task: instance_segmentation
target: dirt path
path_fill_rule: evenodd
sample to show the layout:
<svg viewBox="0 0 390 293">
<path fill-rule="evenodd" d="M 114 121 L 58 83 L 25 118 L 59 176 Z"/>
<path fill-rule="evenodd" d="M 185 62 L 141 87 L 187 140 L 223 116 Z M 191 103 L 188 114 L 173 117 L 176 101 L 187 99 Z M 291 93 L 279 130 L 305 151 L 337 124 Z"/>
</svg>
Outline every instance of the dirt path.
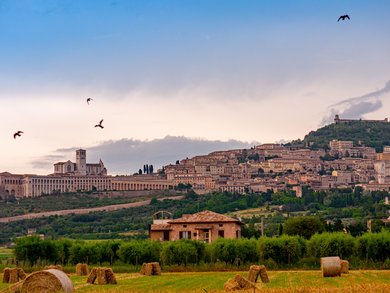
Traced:
<svg viewBox="0 0 390 293">
<path fill-rule="evenodd" d="M 136 207 L 143 206 L 150 204 L 150 200 L 146 200 L 142 201 L 129 203 L 104 206 L 91 208 L 75 209 L 61 210 L 44 212 L 36 213 L 32 213 L 16 216 L 0 218 L 0 223 L 4 223 L 24 220 L 27 219 L 31 219 L 51 216 L 56 215 L 61 216 L 71 214 L 87 214 L 91 212 L 100 211 L 113 211 L 121 209 Z M 166 197 L 158 199 L 160 201 L 167 199 L 171 199 L 180 200 L 184 198 L 184 196 L 172 196 L 170 197 Z"/>
</svg>

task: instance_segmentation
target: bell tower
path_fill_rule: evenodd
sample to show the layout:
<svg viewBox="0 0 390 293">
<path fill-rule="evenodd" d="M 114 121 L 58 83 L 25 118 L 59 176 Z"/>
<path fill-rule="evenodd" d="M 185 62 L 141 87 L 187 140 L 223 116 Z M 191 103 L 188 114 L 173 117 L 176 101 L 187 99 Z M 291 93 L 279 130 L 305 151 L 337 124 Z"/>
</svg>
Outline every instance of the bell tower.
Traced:
<svg viewBox="0 0 390 293">
<path fill-rule="evenodd" d="M 86 175 L 86 169 L 87 171 L 86 164 L 86 150 L 78 149 L 80 150 L 76 150 L 76 167 L 77 171 L 76 172 L 81 175 Z"/>
</svg>

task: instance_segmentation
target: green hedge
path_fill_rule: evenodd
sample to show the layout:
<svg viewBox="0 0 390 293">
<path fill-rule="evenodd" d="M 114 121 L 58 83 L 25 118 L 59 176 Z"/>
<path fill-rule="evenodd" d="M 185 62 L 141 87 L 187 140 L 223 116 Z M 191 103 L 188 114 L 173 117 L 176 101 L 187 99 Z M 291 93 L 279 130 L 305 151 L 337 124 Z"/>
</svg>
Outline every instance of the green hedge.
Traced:
<svg viewBox="0 0 390 293">
<path fill-rule="evenodd" d="M 41 240 L 36 237 L 28 237 L 17 239 L 15 243 L 14 252 L 16 259 L 26 265 L 39 265 L 47 263 L 53 263 L 65 265 L 83 262 L 91 264 L 113 263 L 118 262 L 125 264 L 138 266 L 144 262 L 160 261 L 163 265 L 174 266 L 184 266 L 191 265 L 225 263 L 226 268 L 235 265 L 246 265 L 261 262 L 271 268 L 298 267 L 305 268 L 318 266 L 320 257 L 329 256 L 339 256 L 344 259 L 351 260 L 356 268 L 372 267 L 379 268 L 387 268 L 390 264 L 390 232 L 383 231 L 379 233 L 368 233 L 355 238 L 348 234 L 340 233 L 329 233 L 315 234 L 308 240 L 299 236 L 263 237 L 259 239 L 226 239 L 220 238 L 209 245 L 198 241 L 185 240 L 165 242 L 146 240 L 120 241 L 102 241 L 96 242 L 74 241 L 66 239 L 62 240 Z"/>
</svg>

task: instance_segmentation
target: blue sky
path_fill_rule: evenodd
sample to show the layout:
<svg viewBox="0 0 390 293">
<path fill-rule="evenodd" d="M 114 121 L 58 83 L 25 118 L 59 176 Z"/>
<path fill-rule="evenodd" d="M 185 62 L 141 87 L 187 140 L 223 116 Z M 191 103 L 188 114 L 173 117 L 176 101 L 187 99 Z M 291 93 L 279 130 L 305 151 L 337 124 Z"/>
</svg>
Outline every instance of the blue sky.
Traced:
<svg viewBox="0 0 390 293">
<path fill-rule="evenodd" d="M 273 142 L 279 140 L 301 138 L 308 132 L 329 121 L 334 113 L 354 115 L 348 118 L 385 118 L 390 109 L 388 90 L 381 91 L 390 77 L 389 1 L 298 1 L 231 1 L 227 0 L 189 1 L 156 1 L 86 0 L 80 1 L 0 0 L 0 122 L 3 126 L 0 135 L 4 155 L 0 155 L 3 169 L 17 172 L 46 172 L 48 169 L 34 169 L 30 163 L 58 149 L 75 147 L 94 148 L 107 142 L 125 139 L 147 140 L 160 139 L 169 135 L 210 140 L 230 140 Z M 99 133 L 92 126 L 104 117 L 106 128 Z M 25 130 L 24 137 L 18 141 L 12 140 L 12 133 L 17 130 Z M 338 16 L 349 13 L 351 20 L 337 22 Z M 85 102 L 86 97 L 93 97 L 93 104 L 88 107 Z M 380 95 L 368 95 L 379 90 Z M 352 99 L 366 95 L 370 98 Z"/>
</svg>

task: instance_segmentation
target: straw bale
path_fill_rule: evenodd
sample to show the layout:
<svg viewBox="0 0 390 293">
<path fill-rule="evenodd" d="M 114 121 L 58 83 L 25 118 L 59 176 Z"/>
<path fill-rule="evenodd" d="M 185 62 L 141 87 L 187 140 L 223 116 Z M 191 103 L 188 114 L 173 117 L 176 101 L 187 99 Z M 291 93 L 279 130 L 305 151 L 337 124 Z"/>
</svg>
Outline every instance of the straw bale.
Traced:
<svg viewBox="0 0 390 293">
<path fill-rule="evenodd" d="M 74 291 L 73 283 L 70 279 L 63 271 L 54 269 L 49 269 L 47 270 L 39 271 L 31 274 L 25 279 L 22 285 L 21 289 L 21 293 L 39 293 L 43 292 L 48 293 L 55 293 L 59 292 L 68 293 L 73 293 Z"/>
<path fill-rule="evenodd" d="M 227 291 L 234 291 L 241 290 L 241 286 L 234 280 L 236 279 L 229 279 L 224 285 L 224 290 Z"/>
<path fill-rule="evenodd" d="M 261 267 L 256 265 L 251 265 L 249 271 L 248 276 L 248 280 L 255 283 L 256 281 L 257 283 L 258 276 L 260 272 Z"/>
<path fill-rule="evenodd" d="M 63 271 L 63 267 L 60 265 L 47 265 L 49 266 L 45 266 L 44 269 L 46 270 L 50 269 L 54 269 Z"/>
<path fill-rule="evenodd" d="M 341 263 L 341 273 L 344 274 L 348 274 L 349 272 L 349 262 L 346 260 L 341 260 L 340 265 Z"/>
<path fill-rule="evenodd" d="M 147 263 L 145 267 L 144 273 L 146 276 L 150 276 L 153 275 L 153 264 L 151 263 Z"/>
<path fill-rule="evenodd" d="M 240 285 L 241 289 L 250 289 L 255 288 L 255 287 L 254 283 L 250 282 L 249 280 L 245 278 L 240 275 L 236 275 L 234 279 L 239 285 Z"/>
<path fill-rule="evenodd" d="M 22 268 L 5 268 L 3 272 L 3 278 L 2 282 L 4 283 L 8 283 L 12 284 L 16 283 L 20 280 L 24 280 L 26 277 L 26 275 Z"/>
<path fill-rule="evenodd" d="M 20 280 L 24 280 L 25 279 L 27 275 L 26 274 L 22 268 L 17 268 L 18 279 Z"/>
<path fill-rule="evenodd" d="M 116 278 L 114 274 L 112 269 L 111 268 L 107 268 L 105 271 L 105 273 L 108 285 L 109 284 L 117 284 Z"/>
<path fill-rule="evenodd" d="M 23 281 L 18 281 L 20 282 L 11 285 L 8 290 L 7 293 L 21 293 L 21 288 L 23 284 Z"/>
<path fill-rule="evenodd" d="M 4 268 L 3 272 L 3 276 L 2 281 L 4 283 L 8 283 L 10 278 L 10 268 L 6 267 L 8 268 Z"/>
<path fill-rule="evenodd" d="M 147 263 L 143 263 L 141 269 L 141 274 L 145 275 L 145 270 Z"/>
<path fill-rule="evenodd" d="M 158 262 L 154 262 L 152 263 L 153 267 L 153 275 L 161 275 L 161 268 L 159 263 Z"/>
<path fill-rule="evenodd" d="M 341 276 L 341 262 L 339 257 L 322 257 L 321 260 L 321 267 L 323 275 L 323 277 L 328 277 Z"/>
<path fill-rule="evenodd" d="M 161 275 L 161 268 L 159 263 L 157 262 L 152 262 L 150 263 L 143 263 L 142 267 L 141 268 L 141 274 L 148 276 L 155 275 Z"/>
<path fill-rule="evenodd" d="M 107 284 L 107 281 L 105 272 L 105 268 L 98 268 L 97 271 L 97 284 L 99 285 L 103 285 Z"/>
<path fill-rule="evenodd" d="M 84 276 L 88 275 L 88 266 L 87 264 L 79 263 L 76 266 L 76 275 L 80 276 Z"/>
<path fill-rule="evenodd" d="M 270 282 L 269 279 L 266 268 L 265 266 L 259 266 L 261 267 L 260 269 L 260 273 L 259 273 L 262 283 L 268 283 Z"/>
<path fill-rule="evenodd" d="M 87 279 L 87 283 L 93 284 L 95 281 L 97 277 L 97 268 L 93 268 L 89 275 Z"/>
</svg>

